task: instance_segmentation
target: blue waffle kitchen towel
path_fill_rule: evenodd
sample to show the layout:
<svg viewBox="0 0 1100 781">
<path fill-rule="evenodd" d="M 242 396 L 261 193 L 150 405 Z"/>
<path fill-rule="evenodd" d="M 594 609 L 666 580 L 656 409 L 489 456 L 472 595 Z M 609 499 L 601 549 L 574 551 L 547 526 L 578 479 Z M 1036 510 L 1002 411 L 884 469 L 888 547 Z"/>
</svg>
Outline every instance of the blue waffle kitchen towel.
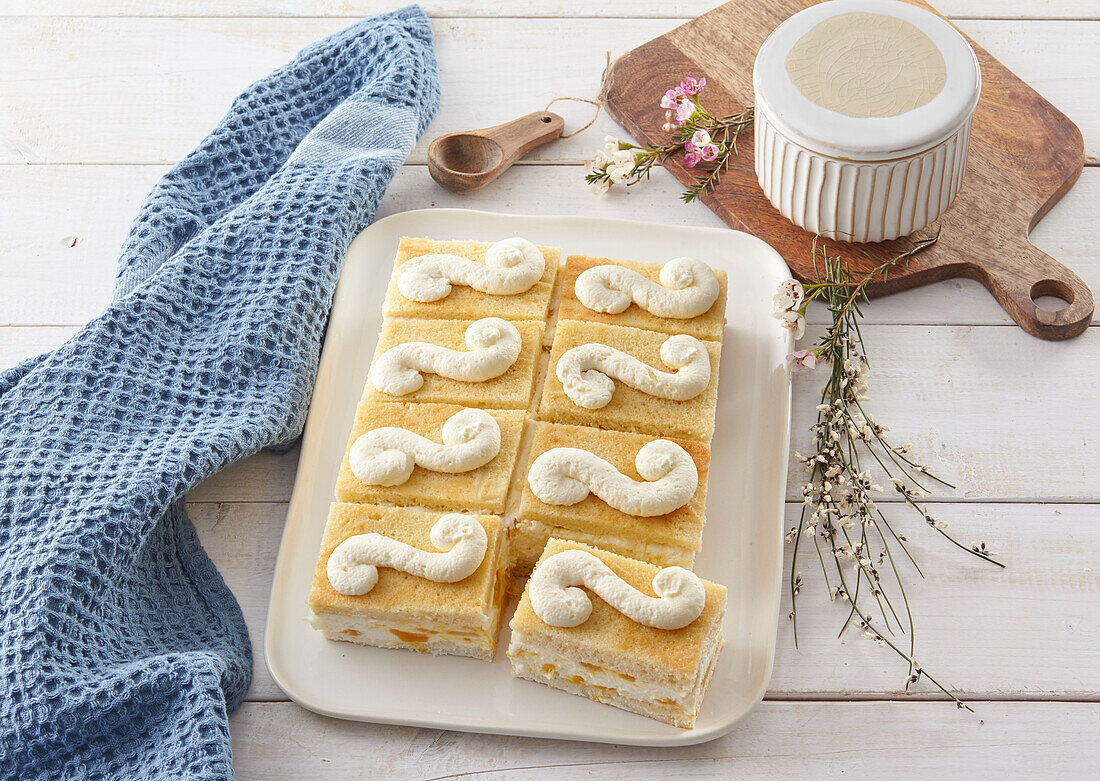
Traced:
<svg viewBox="0 0 1100 781">
<path fill-rule="evenodd" d="M 251 649 L 240 607 L 197 541 L 182 499 L 195 485 L 234 461 L 269 446 L 288 446 L 301 431 L 313 384 L 323 331 L 344 252 L 353 236 L 370 222 L 389 182 L 438 108 L 439 88 L 429 22 L 418 8 L 412 7 L 364 21 L 302 50 L 290 64 L 248 88 L 200 146 L 162 179 L 145 202 L 122 249 L 113 296 L 105 312 L 57 350 L 0 373 L 0 777 L 7 779 L 212 779 L 232 776 L 227 715 L 240 704 L 251 680 Z"/>
</svg>

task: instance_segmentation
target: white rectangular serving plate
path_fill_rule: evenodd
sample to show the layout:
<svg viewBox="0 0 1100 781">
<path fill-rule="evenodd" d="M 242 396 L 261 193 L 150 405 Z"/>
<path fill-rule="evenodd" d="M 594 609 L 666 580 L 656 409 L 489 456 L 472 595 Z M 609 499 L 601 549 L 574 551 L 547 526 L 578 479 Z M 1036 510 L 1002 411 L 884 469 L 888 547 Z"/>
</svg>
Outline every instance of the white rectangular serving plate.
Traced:
<svg viewBox="0 0 1100 781">
<path fill-rule="evenodd" d="M 350 246 L 335 296 L 274 577 L 265 642 L 266 661 L 276 682 L 292 699 L 312 711 L 339 718 L 431 728 L 651 746 L 687 745 L 711 740 L 728 732 L 763 696 L 771 672 L 777 628 L 782 562 L 783 513 L 790 423 L 789 333 L 771 315 L 773 293 L 789 273 L 779 255 L 761 240 L 743 232 L 580 217 L 518 216 L 454 209 L 409 211 L 382 219 L 364 231 Z M 729 293 L 707 504 L 708 518 L 696 572 L 729 588 L 724 648 L 718 660 L 695 729 L 680 729 L 541 685 L 511 678 L 506 652 L 509 630 L 503 627 L 494 663 L 330 642 L 310 626 L 307 598 L 336 478 L 382 322 L 382 303 L 401 236 L 493 240 L 519 235 L 541 245 L 560 246 L 568 253 L 662 263 L 679 256 L 693 256 L 729 273 Z"/>
</svg>

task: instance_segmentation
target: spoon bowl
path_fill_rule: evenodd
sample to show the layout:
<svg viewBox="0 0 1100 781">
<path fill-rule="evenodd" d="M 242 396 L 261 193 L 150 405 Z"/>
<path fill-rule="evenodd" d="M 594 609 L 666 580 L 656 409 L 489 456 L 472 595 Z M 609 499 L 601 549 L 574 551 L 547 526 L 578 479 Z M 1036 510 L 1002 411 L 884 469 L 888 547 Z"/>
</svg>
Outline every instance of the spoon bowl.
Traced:
<svg viewBox="0 0 1100 781">
<path fill-rule="evenodd" d="M 438 139 L 432 146 L 441 169 L 469 175 L 483 174 L 496 168 L 503 162 L 504 152 L 500 144 L 491 138 L 471 133 L 456 133 Z"/>
<path fill-rule="evenodd" d="M 458 132 L 439 137 L 432 142 L 428 150 L 428 165 L 430 174 L 436 182 L 447 189 L 460 194 L 477 190 L 497 178 L 517 160 L 532 150 L 560 137 L 564 127 L 564 119 L 548 111 L 539 111 L 519 118 L 508 123 L 478 130 Z"/>
</svg>

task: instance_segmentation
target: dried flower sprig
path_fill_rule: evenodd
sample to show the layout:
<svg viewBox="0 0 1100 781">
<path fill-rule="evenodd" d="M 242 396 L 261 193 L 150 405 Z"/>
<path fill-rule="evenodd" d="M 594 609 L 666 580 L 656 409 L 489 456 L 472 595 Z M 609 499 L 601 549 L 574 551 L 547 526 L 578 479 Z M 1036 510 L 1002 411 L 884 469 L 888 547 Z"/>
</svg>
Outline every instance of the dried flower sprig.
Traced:
<svg viewBox="0 0 1100 781">
<path fill-rule="evenodd" d="M 604 194 L 615 184 L 629 186 L 648 178 L 653 167 L 668 160 L 672 155 L 682 151 L 684 164 L 690 168 L 702 167 L 702 172 L 681 196 L 687 204 L 716 188 L 737 149 L 738 136 L 753 123 L 753 106 L 723 117 L 715 117 L 703 107 L 699 94 L 706 85 L 706 79 L 687 77 L 677 86 L 666 92 L 659 103 L 666 109 L 664 131 L 673 134 L 674 140 L 668 144 L 656 146 L 638 146 L 610 136 L 605 137 L 605 146 L 585 165 L 586 179 L 594 193 Z"/>
<path fill-rule="evenodd" d="M 791 618 L 797 646 L 797 597 L 804 582 L 798 567 L 801 540 L 812 539 L 831 600 L 842 599 L 850 608 L 838 637 L 854 622 L 864 636 L 894 651 L 910 664 L 906 689 L 923 677 L 952 699 L 959 708 L 971 709 L 916 662 L 913 618 L 894 552 L 898 547 L 920 575 L 924 576 L 908 548 L 908 537 L 897 532 L 871 496 L 884 491 L 867 468 L 872 460 L 906 505 L 917 511 L 926 524 L 958 548 L 1002 568 L 982 541 L 965 547 L 946 531 L 947 524 L 933 517 L 920 499 L 928 492 L 924 479 L 954 488 L 911 457 L 912 443 L 894 446 L 887 437 L 888 427 L 877 422 L 867 410 L 869 365 L 859 323 L 868 284 L 907 264 L 910 258 L 935 243 L 937 236 L 915 241 L 912 247 L 858 277 L 839 255 L 830 256 L 824 244 L 815 239 L 812 248 L 815 279 L 804 286 L 791 279 L 782 284 L 775 295 L 773 315 L 799 339 L 804 334 L 806 307 L 814 299 L 827 305 L 833 321 L 812 349 L 795 351 L 787 358 L 792 370 L 811 369 L 821 362 L 829 366 L 830 374 L 823 389 L 813 433 L 814 455 L 796 457 L 805 467 L 809 477 L 802 489 L 804 499 L 798 525 L 787 532 L 786 541 L 794 546 L 790 576 L 792 600 Z M 901 603 L 896 605 L 886 591 L 896 585 Z M 871 604 L 881 616 L 881 622 L 871 613 Z M 907 634 L 907 644 L 897 638 Z"/>
</svg>

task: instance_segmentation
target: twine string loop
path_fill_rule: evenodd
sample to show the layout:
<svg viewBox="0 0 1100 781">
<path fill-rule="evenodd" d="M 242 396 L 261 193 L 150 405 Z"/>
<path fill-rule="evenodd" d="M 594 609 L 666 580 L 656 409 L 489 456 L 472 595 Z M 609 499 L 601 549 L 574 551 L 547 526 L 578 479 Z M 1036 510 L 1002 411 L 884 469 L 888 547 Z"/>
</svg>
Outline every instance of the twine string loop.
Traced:
<svg viewBox="0 0 1100 781">
<path fill-rule="evenodd" d="M 572 101 L 586 103 L 596 107 L 595 113 L 588 122 L 575 130 L 567 134 L 563 134 L 560 138 L 565 139 L 570 138 L 586 130 L 594 124 L 598 118 L 602 107 L 601 101 L 592 99 L 568 96 L 559 96 L 551 99 L 544 109 L 546 112 L 555 102 L 562 101 Z"/>
</svg>

